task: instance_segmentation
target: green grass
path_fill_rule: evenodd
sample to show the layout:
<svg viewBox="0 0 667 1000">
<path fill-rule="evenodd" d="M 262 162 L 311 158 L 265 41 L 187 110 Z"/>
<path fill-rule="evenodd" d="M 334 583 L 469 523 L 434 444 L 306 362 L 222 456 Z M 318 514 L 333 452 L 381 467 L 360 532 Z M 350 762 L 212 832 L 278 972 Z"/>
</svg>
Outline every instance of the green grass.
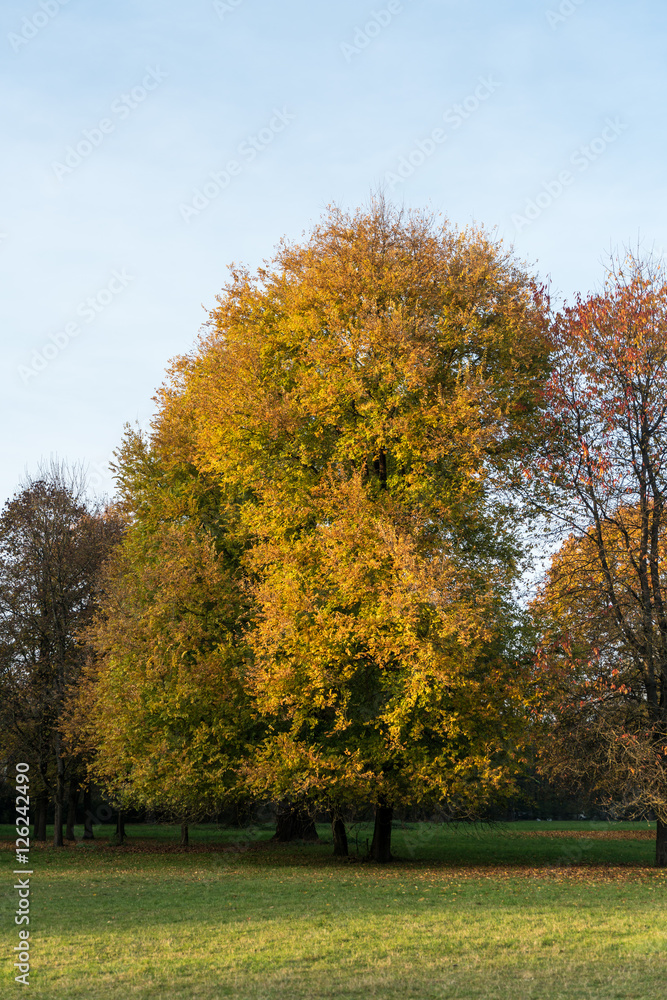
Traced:
<svg viewBox="0 0 667 1000">
<path fill-rule="evenodd" d="M 218 1000 L 299 1000 L 377 998 L 384 1000 L 562 1000 L 663 1000 L 667 992 L 667 873 L 651 867 L 654 851 L 649 824 L 551 823 L 449 829 L 423 824 L 396 826 L 393 849 L 402 860 L 383 868 L 354 858 L 346 862 L 332 859 L 329 829 L 319 828 L 324 844 L 275 846 L 269 842 L 271 828 L 256 828 L 248 834 L 205 826 L 191 831 L 192 849 L 179 849 L 177 828 L 130 827 L 127 847 L 113 848 L 102 841 L 112 828 L 96 828 L 96 843 L 33 849 L 32 960 L 30 995 L 48 1000 Z M 17 940 L 14 927 L 13 857 L 6 848 L 3 853 L 1 949 L 6 957 Z M 17 995 L 10 964 L 6 961 L 0 987 L 2 999 Z M 350 829 L 351 848 L 364 853 L 369 826 Z M 10 827 L 0 827 L 0 838 L 10 838 Z"/>
</svg>

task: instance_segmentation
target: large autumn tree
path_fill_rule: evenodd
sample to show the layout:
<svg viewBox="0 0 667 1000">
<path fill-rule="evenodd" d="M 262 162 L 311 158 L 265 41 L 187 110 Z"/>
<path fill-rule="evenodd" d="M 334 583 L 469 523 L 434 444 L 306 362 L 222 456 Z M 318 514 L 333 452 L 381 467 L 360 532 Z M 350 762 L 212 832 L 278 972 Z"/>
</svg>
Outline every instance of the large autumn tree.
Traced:
<svg viewBox="0 0 667 1000">
<path fill-rule="evenodd" d="M 661 266 L 632 256 L 611 270 L 603 292 L 579 300 L 556 317 L 554 371 L 545 396 L 546 445 L 526 465 L 527 476 L 534 477 L 533 498 L 568 538 L 554 560 L 536 609 L 543 620 L 544 640 L 539 663 L 547 699 L 549 729 L 545 761 L 550 770 L 642 811 L 652 810 L 657 817 L 656 861 L 667 866 L 667 457 L 667 280 Z"/>
<path fill-rule="evenodd" d="M 161 394 L 152 447 L 174 454 L 219 484 L 222 510 L 233 510 L 253 612 L 246 638 L 253 657 L 245 681 L 268 732 L 245 770 L 255 792 L 331 805 L 334 812 L 349 800 L 369 800 L 377 806 L 373 856 L 388 859 L 391 809 L 403 801 L 443 796 L 470 815 L 511 782 L 513 730 L 518 710 L 514 640 L 505 633 L 506 604 L 518 558 L 513 517 L 491 483 L 532 429 L 548 355 L 540 290 L 506 250 L 481 230 L 458 231 L 421 213 L 400 213 L 379 200 L 352 215 L 333 209 L 302 243 L 280 245 L 275 257 L 254 275 L 235 268 L 196 352 L 177 361 Z"/>
</svg>

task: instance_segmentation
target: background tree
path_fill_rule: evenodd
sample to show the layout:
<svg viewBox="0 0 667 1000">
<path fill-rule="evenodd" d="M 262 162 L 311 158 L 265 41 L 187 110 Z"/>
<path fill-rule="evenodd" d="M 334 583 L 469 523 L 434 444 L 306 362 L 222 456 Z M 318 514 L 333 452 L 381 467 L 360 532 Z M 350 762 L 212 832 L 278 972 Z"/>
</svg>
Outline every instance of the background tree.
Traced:
<svg viewBox="0 0 667 1000">
<path fill-rule="evenodd" d="M 532 608 L 543 629 L 538 665 L 542 692 L 541 709 L 548 716 L 539 749 L 541 770 L 570 790 L 592 794 L 608 809 L 644 815 L 650 810 L 661 818 L 667 810 L 667 790 L 664 767 L 664 746 L 656 744 L 647 697 L 644 663 L 634 654 L 618 627 L 614 610 L 610 603 L 593 531 L 582 538 L 569 538 L 553 559 L 544 587 Z M 619 600 L 625 620 L 640 628 L 641 611 L 634 593 L 634 572 L 628 561 L 624 540 L 609 524 L 605 528 L 605 544 L 613 570 Z M 638 546 L 639 517 L 632 509 L 617 514 Z"/>
<path fill-rule="evenodd" d="M 552 682 L 555 669 L 562 698 L 550 703 L 549 711 L 556 714 L 561 739 L 550 748 L 550 765 L 582 780 L 589 776 L 601 789 L 657 816 L 656 863 L 667 865 L 667 770 L 667 626 L 665 552 L 667 505 L 667 284 L 663 270 L 655 264 L 630 257 L 610 273 L 603 292 L 578 301 L 556 317 L 554 371 L 546 393 L 545 445 L 526 467 L 526 475 L 533 478 L 533 499 L 570 538 L 553 563 L 539 607 L 549 618 L 541 660 L 543 680 Z M 553 756 L 557 745 L 563 759 Z"/>
<path fill-rule="evenodd" d="M 42 801 L 38 835 L 45 834 L 45 792 L 50 796 L 55 806 L 54 845 L 62 846 L 66 780 L 79 783 L 81 761 L 63 748 L 61 724 L 68 697 L 77 684 L 88 651 L 79 634 L 90 621 L 97 597 L 100 567 L 121 535 L 122 525 L 115 513 L 86 499 L 83 474 L 54 462 L 25 484 L 5 506 L 0 517 L 0 701 L 4 752 L 31 764 L 31 786 Z"/>
<path fill-rule="evenodd" d="M 128 526 L 122 542 L 107 565 L 103 579 L 104 599 L 86 636 L 95 653 L 75 701 L 71 703 L 67 731 L 75 746 L 90 756 L 89 772 L 119 809 L 144 806 L 185 823 L 218 812 L 237 784 L 238 758 L 245 744 L 247 707 L 242 688 L 244 600 L 236 573 L 238 560 L 220 519 L 218 491 L 172 455 L 163 459 L 139 435 L 129 430 L 118 457 L 120 501 Z"/>
</svg>

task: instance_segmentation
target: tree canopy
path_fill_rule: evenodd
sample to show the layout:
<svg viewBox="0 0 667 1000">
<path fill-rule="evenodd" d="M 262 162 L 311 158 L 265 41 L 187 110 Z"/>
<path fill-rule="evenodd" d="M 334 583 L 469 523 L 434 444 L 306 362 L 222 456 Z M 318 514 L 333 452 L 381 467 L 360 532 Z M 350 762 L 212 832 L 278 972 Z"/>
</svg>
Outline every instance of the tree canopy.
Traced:
<svg viewBox="0 0 667 1000">
<path fill-rule="evenodd" d="M 536 426 L 549 351 L 541 291 L 507 251 L 479 229 L 460 232 L 420 213 L 400 213 L 380 200 L 352 215 L 333 209 L 301 244 L 283 243 L 256 275 L 235 267 L 194 353 L 176 360 L 161 392 L 150 440 L 140 456 L 136 440 L 120 456 L 120 478 L 135 520 L 111 572 L 104 622 L 94 634 L 100 665 L 94 684 L 97 712 L 126 692 L 127 707 L 102 724 L 98 740 L 109 762 L 120 756 L 127 794 L 141 796 L 164 781 L 163 767 L 186 786 L 202 724 L 225 763 L 202 756 L 208 780 L 229 766 L 224 748 L 233 744 L 243 760 L 236 777 L 251 793 L 339 808 L 350 802 L 369 801 L 386 811 L 403 801 L 447 797 L 453 812 L 477 813 L 512 783 L 522 702 L 519 663 L 525 652 L 508 610 L 519 554 L 511 511 L 492 481 Z M 250 705 L 254 735 L 242 748 L 224 720 L 229 706 Z M 215 695 L 231 683 L 243 693 L 226 705 Z M 184 676 L 199 699 L 183 694 Z"/>
</svg>

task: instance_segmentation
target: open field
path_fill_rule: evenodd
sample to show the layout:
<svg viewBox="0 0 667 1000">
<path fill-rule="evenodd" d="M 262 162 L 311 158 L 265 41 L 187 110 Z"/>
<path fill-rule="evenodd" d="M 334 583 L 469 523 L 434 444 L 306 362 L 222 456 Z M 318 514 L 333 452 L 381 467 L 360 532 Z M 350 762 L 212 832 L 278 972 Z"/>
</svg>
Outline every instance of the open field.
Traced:
<svg viewBox="0 0 667 1000">
<path fill-rule="evenodd" d="M 562 823 L 513 823 L 501 827 L 445 829 L 427 824 L 396 827 L 394 851 L 402 860 L 383 868 L 355 858 L 342 862 L 331 858 L 331 844 L 275 846 L 268 827 L 243 832 L 205 827 L 192 829 L 190 850 L 178 848 L 176 828 L 129 827 L 127 847 L 109 847 L 103 839 L 112 829 L 96 827 L 96 843 L 32 849 L 31 937 L 33 952 L 30 995 L 48 1000 L 218 1000 L 397 998 L 404 1000 L 565 1000 L 664 1000 L 667 978 L 667 871 L 653 869 L 653 832 L 648 824 Z M 1 938 L 5 958 L 17 942 L 13 920 L 15 904 L 8 826 L 0 829 L 4 841 Z M 21 990 L 5 960 L 0 996 L 10 998 Z M 370 827 L 351 828 L 351 848 L 363 854 Z M 330 842 L 329 830 L 322 825 L 319 836 Z"/>
</svg>

